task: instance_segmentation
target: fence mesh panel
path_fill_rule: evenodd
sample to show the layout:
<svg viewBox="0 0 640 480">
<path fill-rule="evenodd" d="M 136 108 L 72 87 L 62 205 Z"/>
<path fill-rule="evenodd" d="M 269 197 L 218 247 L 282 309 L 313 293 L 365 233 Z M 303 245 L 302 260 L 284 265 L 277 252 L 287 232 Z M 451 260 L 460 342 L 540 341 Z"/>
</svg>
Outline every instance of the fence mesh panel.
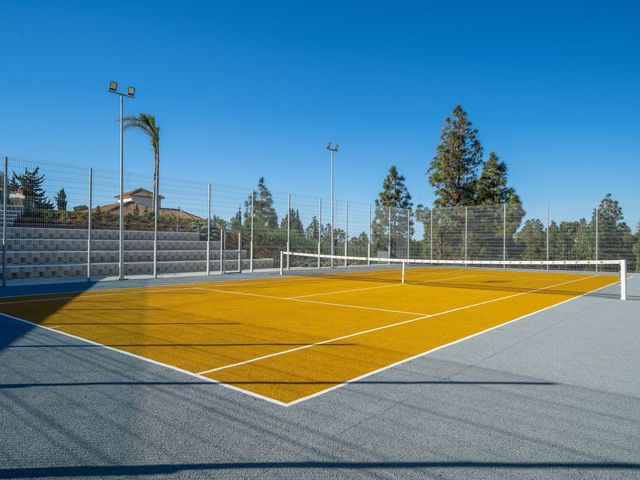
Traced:
<svg viewBox="0 0 640 480">
<path fill-rule="evenodd" d="M 63 278 L 116 278 L 120 276 L 209 273 L 278 269 L 282 250 L 316 255 L 304 258 L 305 267 L 327 267 L 339 260 L 342 267 L 345 255 L 359 258 L 345 261 L 349 265 L 363 263 L 366 258 L 457 260 L 467 261 L 570 260 L 627 260 L 629 272 L 640 268 L 639 204 L 631 202 L 618 203 L 608 195 L 601 202 L 574 207 L 561 204 L 464 206 L 437 208 L 396 209 L 377 204 L 338 200 L 334 202 L 333 249 L 331 243 L 331 205 L 329 199 L 284 192 L 269 192 L 263 179 L 253 188 L 179 180 L 161 176 L 159 183 L 159 210 L 155 213 L 153 174 L 124 173 L 124 199 L 120 199 L 119 172 L 17 158 L 7 159 L 7 194 L 2 216 L 6 230 L 3 280 L 39 280 Z M 119 232 L 121 200 L 124 214 L 122 240 Z M 120 241 L 123 245 L 123 272 L 120 266 Z M 316 256 L 334 254 L 333 260 Z"/>
</svg>

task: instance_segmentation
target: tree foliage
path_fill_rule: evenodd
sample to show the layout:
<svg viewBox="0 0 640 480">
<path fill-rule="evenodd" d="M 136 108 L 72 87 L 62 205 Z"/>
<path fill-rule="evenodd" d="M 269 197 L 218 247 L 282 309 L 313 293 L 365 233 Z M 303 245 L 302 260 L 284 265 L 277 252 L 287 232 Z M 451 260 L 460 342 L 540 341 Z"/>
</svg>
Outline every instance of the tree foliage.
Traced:
<svg viewBox="0 0 640 480">
<path fill-rule="evenodd" d="M 447 117 L 440 136 L 440 143 L 437 147 L 436 154 L 432 160 L 428 171 L 430 184 L 435 188 L 436 197 L 435 206 L 440 207 L 447 207 L 461 205 L 473 205 L 475 197 L 475 184 L 477 177 L 477 171 L 482 162 L 482 147 L 478 137 L 478 131 L 474 129 L 465 110 L 458 104 L 454 109 L 451 117 Z"/>
<path fill-rule="evenodd" d="M 35 212 L 49 210 L 53 209 L 53 206 L 47 197 L 44 188 L 45 175 L 40 173 L 40 167 L 35 167 L 32 171 L 27 168 L 20 174 L 13 173 L 10 185 L 10 191 L 15 192 L 21 189 L 22 193 L 25 197 L 23 203 L 24 215 L 29 215 Z"/>
<path fill-rule="evenodd" d="M 54 198 L 55 203 L 56 201 L 57 210 L 61 212 L 67 211 L 67 196 L 65 191 L 62 187 L 58 192 Z"/>
<path fill-rule="evenodd" d="M 159 186 L 160 143 L 159 142 L 160 128 L 157 124 L 155 117 L 156 116 L 145 113 L 141 113 L 136 116 L 128 116 L 124 118 L 124 129 L 137 129 L 147 135 L 150 141 L 153 150 L 154 156 L 153 187 L 153 209 L 156 209 Z"/>
<path fill-rule="evenodd" d="M 253 196 L 254 227 L 258 229 L 276 229 L 279 227 L 278 222 L 278 217 L 275 208 L 272 194 L 266 185 L 265 179 L 262 175 L 259 179 L 256 192 L 253 192 L 245 202 L 245 222 L 250 221 L 251 207 L 251 196 Z"/>
<path fill-rule="evenodd" d="M 407 237 L 412 230 L 413 222 L 410 211 L 413 206 L 412 198 L 405 184 L 405 177 L 399 174 L 396 166 L 392 165 L 383 181 L 381 190 L 375 202 L 375 216 L 372 226 L 372 242 L 375 248 L 382 252 L 387 251 L 390 244 L 392 257 L 400 254 L 399 250 L 401 246 L 406 249 Z M 402 252 L 402 257 L 406 256 L 406 252 Z"/>
</svg>

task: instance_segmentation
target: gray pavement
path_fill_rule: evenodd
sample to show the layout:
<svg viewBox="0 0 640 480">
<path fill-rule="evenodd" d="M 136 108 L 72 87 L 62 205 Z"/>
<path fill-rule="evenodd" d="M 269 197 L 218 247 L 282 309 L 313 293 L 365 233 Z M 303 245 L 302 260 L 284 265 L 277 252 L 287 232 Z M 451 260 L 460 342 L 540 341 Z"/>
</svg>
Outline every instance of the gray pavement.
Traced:
<svg viewBox="0 0 640 480">
<path fill-rule="evenodd" d="M 200 478 L 317 479 L 334 478 L 597 479 L 640 478 L 640 277 L 629 282 L 631 300 L 625 302 L 600 296 L 583 297 L 290 407 L 281 407 L 190 376 L 4 317 L 0 318 L 0 478 Z"/>
</svg>

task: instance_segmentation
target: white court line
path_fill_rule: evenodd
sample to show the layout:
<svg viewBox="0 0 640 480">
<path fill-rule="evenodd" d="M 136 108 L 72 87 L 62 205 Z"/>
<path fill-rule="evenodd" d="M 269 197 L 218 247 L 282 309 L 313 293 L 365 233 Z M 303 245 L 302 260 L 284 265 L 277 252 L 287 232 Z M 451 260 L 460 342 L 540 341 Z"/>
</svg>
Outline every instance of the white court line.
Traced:
<svg viewBox="0 0 640 480">
<path fill-rule="evenodd" d="M 47 302 L 67 300 L 75 299 L 79 301 L 99 297 L 125 295 L 172 292 L 181 289 L 171 288 L 158 289 L 152 288 L 147 291 L 137 291 L 138 288 L 145 289 L 149 287 L 131 287 L 130 291 L 122 291 L 100 294 L 88 294 L 80 297 L 81 294 L 86 293 L 86 291 L 79 291 L 78 295 L 62 297 L 49 298 L 29 299 L 4 302 L 0 300 L 0 308 L 2 305 L 19 304 L 28 303 Z M 55 294 L 34 294 L 37 295 L 56 295 Z M 183 290 L 189 290 L 194 287 L 188 287 Z"/>
<path fill-rule="evenodd" d="M 415 312 L 396 310 L 362 306 L 319 301 L 300 299 L 291 297 L 291 298 L 244 292 L 238 292 L 200 287 L 193 287 L 191 288 L 211 292 L 216 292 L 225 294 L 247 296 L 277 300 L 299 302 L 323 305 L 365 310 L 378 311 L 389 313 L 396 313 L 410 315 L 428 315 L 423 312 Z"/>
<path fill-rule="evenodd" d="M 462 338 L 434 348 L 427 351 L 399 361 L 392 364 L 388 365 L 341 383 L 335 385 L 307 396 L 299 398 L 285 404 L 285 406 L 289 407 L 304 401 L 314 398 L 352 383 L 355 383 L 361 380 L 376 374 L 433 353 L 440 350 L 465 341 L 488 332 L 548 310 L 559 306 L 615 284 L 615 283 L 601 287 L 595 289 L 541 309 L 524 315 L 515 319 L 508 321 Z"/>
<path fill-rule="evenodd" d="M 296 299 L 320 296 L 337 294 L 369 290 L 402 286 L 402 283 L 395 283 L 391 285 L 386 285 L 371 287 L 367 287 L 351 289 L 345 290 L 311 294 L 296 296 L 286 298 L 292 299 Z M 428 280 L 420 281 L 411 281 L 407 283 L 409 285 L 421 283 L 433 283 L 453 280 L 455 279 L 473 277 L 478 275 L 464 275 L 460 276 L 452 277 L 441 279 Z"/>
<path fill-rule="evenodd" d="M 591 276 L 583 278 L 576 279 L 528 291 L 488 300 L 432 314 L 425 315 L 411 319 L 365 330 L 330 339 L 301 346 L 257 357 L 232 364 L 225 365 L 207 370 L 198 372 L 201 375 L 236 367 L 260 361 L 266 359 L 291 353 L 305 349 L 347 339 L 353 337 L 419 321 L 432 318 L 475 307 L 536 292 L 584 280 L 595 277 L 596 276 Z"/>
<path fill-rule="evenodd" d="M 227 384 L 198 374 L 175 366 L 154 360 L 123 350 L 119 349 L 75 335 L 48 327 L 5 313 L 0 312 L 0 317 L 4 316 L 13 320 L 24 323 L 81 341 L 90 344 L 98 346 L 108 350 L 122 354 L 156 365 L 161 366 L 180 373 L 185 374 L 203 381 L 221 386 L 271 403 L 286 407 L 287 403 L 268 397 L 259 394 L 236 386 Z"/>
<path fill-rule="evenodd" d="M 317 293 L 297 296 L 291 297 L 285 297 L 288 299 L 296 299 L 312 297 L 337 294 L 353 292 L 369 290 L 377 289 L 394 287 L 401 286 L 401 283 L 393 283 L 395 284 L 371 287 L 367 287 L 351 289 L 339 291 L 334 291 L 321 293 Z"/>
<path fill-rule="evenodd" d="M 430 280 L 416 281 L 412 281 L 410 280 L 407 282 L 410 286 L 411 284 L 426 283 L 434 283 L 438 282 L 447 281 L 463 278 L 478 277 L 477 273 L 472 275 L 463 275 L 441 279 Z"/>
</svg>

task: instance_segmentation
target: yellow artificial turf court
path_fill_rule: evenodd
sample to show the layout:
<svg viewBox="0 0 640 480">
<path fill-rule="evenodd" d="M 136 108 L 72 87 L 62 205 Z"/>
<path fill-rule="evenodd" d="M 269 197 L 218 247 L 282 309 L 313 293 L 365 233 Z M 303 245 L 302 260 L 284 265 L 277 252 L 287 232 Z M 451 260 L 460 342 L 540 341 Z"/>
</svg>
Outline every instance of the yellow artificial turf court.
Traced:
<svg viewBox="0 0 640 480">
<path fill-rule="evenodd" d="M 400 284 L 397 269 L 389 269 L 373 277 L 367 272 L 282 277 L 110 290 L 101 290 L 0 299 L 0 312 L 47 327 L 191 372 L 284 405 L 292 404 L 394 364 L 619 281 L 617 275 L 496 269 L 430 268 L 408 271 L 408 284 Z"/>
</svg>

